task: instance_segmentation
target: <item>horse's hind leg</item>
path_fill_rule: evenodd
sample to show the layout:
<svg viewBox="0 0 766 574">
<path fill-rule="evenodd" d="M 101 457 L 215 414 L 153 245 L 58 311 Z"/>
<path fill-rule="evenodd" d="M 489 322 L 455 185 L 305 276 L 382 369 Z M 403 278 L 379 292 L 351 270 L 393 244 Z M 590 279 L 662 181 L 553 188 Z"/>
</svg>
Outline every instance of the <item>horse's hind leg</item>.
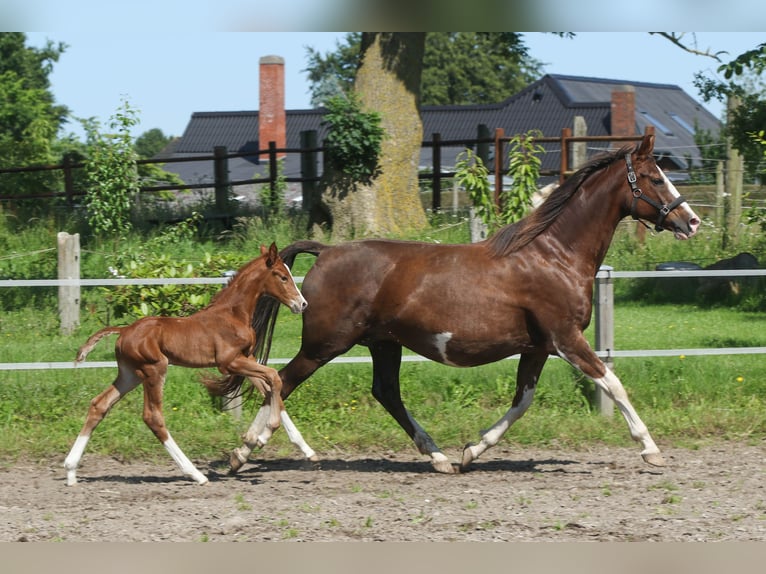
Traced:
<svg viewBox="0 0 766 574">
<path fill-rule="evenodd" d="M 540 373 L 548 357 L 547 353 L 541 354 L 523 354 L 520 359 L 517 371 L 516 390 L 511 406 L 504 416 L 491 427 L 481 433 L 481 438 L 478 444 L 468 444 L 464 449 L 461 464 L 461 469 L 467 468 L 473 460 L 475 460 L 490 447 L 495 445 L 514 422 L 521 418 L 531 404 Z"/>
<path fill-rule="evenodd" d="M 401 399 L 399 376 L 401 362 L 402 346 L 395 343 L 387 342 L 377 342 L 369 346 L 373 361 L 373 379 L 372 394 L 393 417 L 411 438 L 421 454 L 430 456 L 432 467 L 439 472 L 452 474 L 458 472 L 457 468 L 451 464 L 449 460 L 438 447 L 430 436 L 417 422 L 406 409 Z"/>
<path fill-rule="evenodd" d="M 162 411 L 162 393 L 167 365 L 161 366 L 144 367 L 143 371 L 145 376 L 144 383 L 144 401 L 143 420 L 161 442 L 184 475 L 188 476 L 200 484 L 208 483 L 207 477 L 201 473 L 181 450 L 175 442 L 167 429 Z"/>
<path fill-rule="evenodd" d="M 85 422 L 75 442 L 65 460 L 64 465 L 67 471 L 67 484 L 71 486 L 77 483 L 76 470 L 93 431 L 104 418 L 109 411 L 123 396 L 140 384 L 140 379 L 127 368 L 121 366 L 116 381 L 101 393 L 92 399 Z"/>
</svg>

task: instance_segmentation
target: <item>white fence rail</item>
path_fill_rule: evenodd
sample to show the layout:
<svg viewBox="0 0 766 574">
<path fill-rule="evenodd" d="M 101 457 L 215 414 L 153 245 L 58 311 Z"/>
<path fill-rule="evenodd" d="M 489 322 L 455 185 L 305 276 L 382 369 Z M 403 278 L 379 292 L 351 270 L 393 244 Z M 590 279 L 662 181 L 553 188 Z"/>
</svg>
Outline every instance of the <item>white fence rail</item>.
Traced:
<svg viewBox="0 0 766 574">
<path fill-rule="evenodd" d="M 614 358 L 629 357 L 761 354 L 766 354 L 766 347 L 743 347 L 671 349 L 618 350 L 614 348 L 614 315 L 613 280 L 623 278 L 644 278 L 749 277 L 766 276 L 766 269 L 728 270 L 654 271 L 615 271 L 608 267 L 602 267 L 596 275 L 594 310 L 595 322 L 595 352 L 611 367 Z M 0 280 L 0 287 L 58 287 L 61 297 L 63 287 L 71 287 L 78 293 L 80 287 L 183 284 L 227 284 L 229 277 L 212 278 L 118 278 L 88 279 L 76 278 L 33 280 Z M 0 363 L 0 371 L 15 371 L 84 368 L 116 368 L 116 361 L 94 361 L 77 364 L 72 362 L 34 362 Z M 611 416 L 613 412 L 613 403 L 600 389 L 596 389 L 595 405 L 604 416 Z M 331 363 L 371 363 L 370 356 L 345 356 L 334 359 Z M 419 355 L 405 355 L 401 359 L 406 362 L 428 361 Z M 273 358 L 268 361 L 273 365 L 286 364 L 291 359 L 283 358 Z M 296 283 L 302 283 L 304 277 L 295 277 Z"/>
</svg>

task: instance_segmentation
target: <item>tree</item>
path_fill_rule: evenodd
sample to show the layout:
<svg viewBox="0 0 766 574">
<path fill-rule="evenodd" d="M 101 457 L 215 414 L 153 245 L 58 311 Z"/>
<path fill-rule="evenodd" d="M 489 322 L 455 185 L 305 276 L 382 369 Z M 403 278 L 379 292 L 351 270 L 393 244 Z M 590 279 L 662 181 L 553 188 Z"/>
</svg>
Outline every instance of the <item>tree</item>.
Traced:
<svg viewBox="0 0 766 574">
<path fill-rule="evenodd" d="M 505 99 L 540 77 L 542 64 L 529 56 L 519 33 L 431 32 L 426 35 L 420 92 L 422 105 L 438 105 L 496 103 Z M 323 55 L 308 47 L 308 71 L 313 106 L 320 106 L 328 97 L 352 90 L 360 61 L 361 33 L 348 33 L 343 43 L 336 42 L 336 51 Z"/>
<path fill-rule="evenodd" d="M 755 48 L 740 55 L 730 62 L 719 66 L 717 72 L 723 75 L 723 79 L 707 77 L 700 73 L 695 75 L 695 84 L 706 102 L 715 99 L 722 101 L 729 99 L 739 102 L 735 108 L 731 109 L 725 131 L 726 135 L 731 139 L 733 147 L 743 155 L 747 171 L 751 177 L 763 175 L 766 170 L 763 159 L 762 148 L 758 142 L 751 134 L 756 133 L 766 125 L 766 99 L 764 89 L 763 73 L 766 68 L 766 43 L 762 43 Z"/>
<path fill-rule="evenodd" d="M 160 128 L 154 128 L 146 131 L 136 138 L 134 146 L 135 152 L 140 159 L 148 159 L 152 158 L 163 150 L 170 142 L 173 138 L 164 134 Z"/>
<path fill-rule="evenodd" d="M 48 77 L 65 46 L 61 44 L 55 46 L 50 42 L 42 49 L 25 46 L 26 34 L 15 33 L 0 33 L 0 167 L 16 167 L 50 163 L 52 159 L 52 149 L 58 132 L 68 113 L 67 107 L 55 104 Z M 4 177 L 0 182 L 0 192 L 14 194 L 30 193 L 41 188 L 48 189 L 53 186 L 52 174 L 43 172 L 34 174 L 19 174 L 14 177 Z"/>
<path fill-rule="evenodd" d="M 139 189 L 139 182 L 136 164 L 136 156 L 130 131 L 138 122 L 136 111 L 125 100 L 121 107 L 110 119 L 109 127 L 112 131 L 107 133 L 100 131 L 98 123 L 90 122 L 86 124 L 88 143 L 88 155 L 85 165 L 87 184 L 86 206 L 88 211 L 88 222 L 94 234 L 101 237 L 118 238 L 131 229 L 130 212 Z"/>
<path fill-rule="evenodd" d="M 353 76 L 353 86 L 365 110 L 379 113 L 385 136 L 382 141 L 377 174 L 370 183 L 349 185 L 348 178 L 329 177 L 321 197 L 335 233 L 341 236 L 390 234 L 422 228 L 428 223 L 419 196 L 418 161 L 422 137 L 422 124 L 420 116 L 421 90 L 429 89 L 433 103 L 475 103 L 501 101 L 528 81 L 522 72 L 514 80 L 512 70 L 518 71 L 521 61 L 532 70 L 537 64 L 527 58 L 517 34 L 432 33 L 361 33 L 348 35 L 346 45 L 324 58 L 310 50 L 309 76 L 315 101 L 321 90 L 326 90 L 328 77 L 334 77 L 347 93 L 351 91 L 350 82 Z M 427 84 L 424 78 L 426 62 L 433 68 L 446 68 L 451 76 L 445 80 L 439 70 L 433 69 Z M 481 49 L 482 65 L 469 61 L 474 56 Z M 450 82 L 456 89 L 444 91 L 439 86 Z"/>
<path fill-rule="evenodd" d="M 363 110 L 378 113 L 384 133 L 378 164 L 379 170 L 369 183 L 349 182 L 347 176 L 328 180 L 321 199 L 330 213 L 334 234 L 341 237 L 391 234 L 425 227 L 427 221 L 419 196 L 417 165 L 422 138 L 422 124 L 419 111 L 419 97 L 425 33 L 365 33 L 361 41 L 361 63 L 356 75 L 355 89 Z"/>
<path fill-rule="evenodd" d="M 530 58 L 519 33 L 459 32 L 440 32 L 427 34 L 422 76 L 421 99 L 422 105 L 455 105 L 497 103 L 516 93 L 541 76 L 541 63 Z"/>
</svg>

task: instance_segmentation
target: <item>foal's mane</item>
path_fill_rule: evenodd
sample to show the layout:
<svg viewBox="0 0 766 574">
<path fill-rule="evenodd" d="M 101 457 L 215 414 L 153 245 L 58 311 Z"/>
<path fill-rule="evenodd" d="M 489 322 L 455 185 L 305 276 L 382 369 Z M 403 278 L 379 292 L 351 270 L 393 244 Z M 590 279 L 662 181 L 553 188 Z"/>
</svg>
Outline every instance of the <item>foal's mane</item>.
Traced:
<svg viewBox="0 0 766 574">
<path fill-rule="evenodd" d="M 238 284 L 244 281 L 246 281 L 249 276 L 248 272 L 254 267 L 264 262 L 259 261 L 264 257 L 258 257 L 243 264 L 225 286 L 220 290 L 214 294 L 209 303 L 208 307 L 214 303 L 225 294 L 238 288 Z"/>
<path fill-rule="evenodd" d="M 568 202 L 590 176 L 609 166 L 617 160 L 623 158 L 626 153 L 631 153 L 638 147 L 629 145 L 610 153 L 606 153 L 592 159 L 550 194 L 548 198 L 534 211 L 529 215 L 521 220 L 503 227 L 487 240 L 487 245 L 493 256 L 499 257 L 505 256 L 524 247 L 549 227 L 557 218 L 565 208 Z"/>
</svg>

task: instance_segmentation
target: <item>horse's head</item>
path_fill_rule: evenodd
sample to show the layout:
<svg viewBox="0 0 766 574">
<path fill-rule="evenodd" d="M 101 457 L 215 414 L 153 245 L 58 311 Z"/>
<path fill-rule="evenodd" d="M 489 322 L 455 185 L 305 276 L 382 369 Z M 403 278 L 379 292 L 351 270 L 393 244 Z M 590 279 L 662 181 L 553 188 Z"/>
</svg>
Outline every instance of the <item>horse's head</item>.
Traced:
<svg viewBox="0 0 766 574">
<path fill-rule="evenodd" d="M 302 313 L 308 305 L 305 299 L 296 285 L 290 270 L 280 257 L 276 244 L 272 243 L 268 250 L 265 246 L 261 245 L 261 254 L 265 261 L 265 264 L 269 272 L 266 277 L 264 288 L 265 293 L 273 297 L 290 308 L 293 313 Z"/>
<path fill-rule="evenodd" d="M 694 212 L 660 168 L 652 154 L 654 142 L 654 135 L 646 135 L 634 152 L 625 154 L 625 160 L 627 168 L 627 180 L 632 198 L 630 202 L 630 213 L 635 220 L 647 220 L 655 224 L 655 230 L 660 231 L 664 229 L 672 231 L 677 239 L 685 240 L 693 236 L 699 227 L 700 219 Z"/>
</svg>

